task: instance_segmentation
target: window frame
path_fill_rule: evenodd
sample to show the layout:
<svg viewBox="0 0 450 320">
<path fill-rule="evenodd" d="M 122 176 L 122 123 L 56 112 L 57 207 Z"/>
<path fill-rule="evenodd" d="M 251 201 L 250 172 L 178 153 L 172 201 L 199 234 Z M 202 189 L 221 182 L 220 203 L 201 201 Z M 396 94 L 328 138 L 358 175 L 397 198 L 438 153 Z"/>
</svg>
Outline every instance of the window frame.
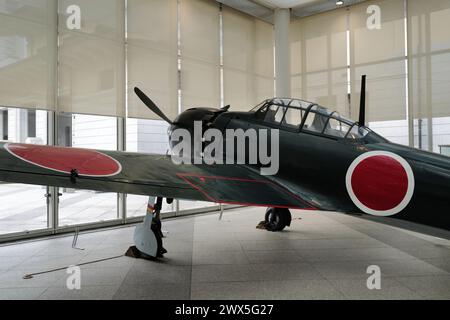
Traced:
<svg viewBox="0 0 450 320">
<path fill-rule="evenodd" d="M 309 104 L 307 108 L 300 106 L 290 106 L 297 99 L 291 99 L 288 104 L 284 104 L 285 99 L 279 99 L 275 98 L 270 100 L 265 101 L 250 111 L 254 114 L 254 119 L 264 125 L 295 133 L 302 133 L 314 135 L 321 137 L 329 138 L 335 140 L 361 141 L 365 138 L 349 138 L 349 135 L 355 126 L 359 126 L 357 123 L 341 117 L 338 111 L 333 111 L 329 113 L 321 112 L 319 108 L 327 109 L 315 103 L 311 103 L 303 100 L 297 100 Z M 305 123 L 311 113 L 317 114 L 327 118 L 323 128 L 322 128 L 321 132 L 317 131 L 312 131 L 305 129 Z M 343 137 L 340 137 L 326 133 L 326 129 L 331 120 L 331 118 L 341 123 L 348 125 L 349 129 Z M 283 125 L 288 109 L 296 109 L 301 111 L 301 124 L 296 128 L 294 128 Z M 277 106 L 276 114 L 280 108 L 285 108 L 283 117 L 279 123 L 265 121 L 265 117 L 270 107 Z M 363 126 L 364 129 L 369 133 L 374 132 L 367 127 Z M 318 110 L 311 110 L 316 106 Z M 261 112 L 265 108 L 267 109 Z"/>
<path fill-rule="evenodd" d="M 285 116 L 287 109 L 286 107 L 278 104 L 272 104 L 268 106 L 263 119 L 261 119 L 263 123 L 270 126 L 279 128 Z M 277 108 L 274 114 L 274 117 L 276 117 L 280 110 L 283 110 L 283 114 L 279 122 L 276 121 L 270 122 L 266 120 L 267 114 L 267 113 L 272 106 L 278 107 Z M 284 108 L 285 109 L 280 109 L 280 108 Z"/>
<path fill-rule="evenodd" d="M 288 131 L 296 132 L 300 132 L 300 128 L 305 114 L 305 110 L 301 108 L 296 107 L 288 106 L 284 114 L 283 118 L 280 123 L 281 128 Z M 299 124 L 294 128 L 293 126 L 286 125 L 285 122 L 286 116 L 289 110 L 299 110 L 300 112 L 301 120 Z"/>
</svg>

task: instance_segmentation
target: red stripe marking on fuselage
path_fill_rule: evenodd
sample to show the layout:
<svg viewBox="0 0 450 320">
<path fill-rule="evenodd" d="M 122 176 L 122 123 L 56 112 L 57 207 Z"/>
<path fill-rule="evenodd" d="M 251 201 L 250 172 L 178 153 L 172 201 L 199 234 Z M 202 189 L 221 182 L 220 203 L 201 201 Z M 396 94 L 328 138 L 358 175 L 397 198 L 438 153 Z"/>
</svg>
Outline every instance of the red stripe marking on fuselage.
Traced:
<svg viewBox="0 0 450 320">
<path fill-rule="evenodd" d="M 221 204 L 238 205 L 260 207 L 272 207 L 293 209 L 312 210 L 318 210 L 318 209 L 303 199 L 294 194 L 282 187 L 270 181 L 253 179 L 228 177 L 214 176 L 208 176 L 192 173 L 178 173 L 177 175 L 195 189 L 204 195 L 207 200 L 213 202 Z M 272 186 L 282 191 L 287 194 L 293 198 L 297 201 L 303 204 L 303 206 L 287 205 L 260 204 L 256 203 L 244 202 L 227 201 L 220 199 L 215 198 L 211 196 L 208 192 L 188 179 L 190 177 L 194 177 L 205 181 L 208 179 L 231 181 L 249 182 L 260 183 Z"/>
</svg>

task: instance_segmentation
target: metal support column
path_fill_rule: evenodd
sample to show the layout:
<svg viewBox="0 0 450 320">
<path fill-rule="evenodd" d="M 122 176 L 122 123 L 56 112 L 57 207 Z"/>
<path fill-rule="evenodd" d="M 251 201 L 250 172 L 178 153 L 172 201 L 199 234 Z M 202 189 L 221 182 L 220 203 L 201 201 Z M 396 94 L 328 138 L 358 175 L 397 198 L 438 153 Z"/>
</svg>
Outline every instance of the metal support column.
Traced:
<svg viewBox="0 0 450 320">
<path fill-rule="evenodd" d="M 57 27 L 52 29 L 54 36 L 49 38 L 53 41 L 50 46 L 54 48 L 54 57 L 55 57 L 53 78 L 54 80 L 54 91 L 53 95 L 54 111 L 49 111 L 47 114 L 47 145 L 54 146 L 58 145 L 58 125 L 57 121 L 59 96 L 59 79 L 58 75 L 59 63 L 59 35 L 58 28 L 59 18 L 58 14 L 59 10 L 59 4 L 57 0 L 53 0 L 51 3 L 51 11 L 53 14 L 52 19 L 54 19 L 54 23 L 49 23 L 49 27 L 53 25 Z M 59 191 L 57 187 L 47 187 L 47 225 L 49 229 L 51 229 L 53 234 L 56 234 L 59 223 L 59 196 L 58 198 Z"/>
<path fill-rule="evenodd" d="M 126 119 L 122 117 L 117 117 L 117 150 L 120 151 L 125 151 L 126 149 Z M 118 216 L 117 218 L 122 220 L 122 223 L 126 223 L 126 194 L 118 193 L 117 200 Z"/>
</svg>

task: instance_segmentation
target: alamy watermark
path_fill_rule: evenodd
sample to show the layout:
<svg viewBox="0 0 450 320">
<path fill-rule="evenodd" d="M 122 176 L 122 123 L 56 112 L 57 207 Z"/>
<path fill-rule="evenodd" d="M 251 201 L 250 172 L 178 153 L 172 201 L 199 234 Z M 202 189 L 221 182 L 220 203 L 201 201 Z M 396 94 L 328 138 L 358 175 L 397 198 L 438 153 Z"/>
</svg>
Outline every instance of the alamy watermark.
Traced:
<svg viewBox="0 0 450 320">
<path fill-rule="evenodd" d="M 170 143 L 172 146 L 171 155 L 172 161 L 176 164 L 195 164 L 197 165 L 204 164 L 208 165 L 237 164 L 260 165 L 260 175 L 274 175 L 278 173 L 279 167 L 279 130 L 275 129 L 261 129 L 257 130 L 252 128 L 246 130 L 240 129 L 226 129 L 224 133 L 217 129 L 211 128 L 203 132 L 202 121 L 195 121 L 193 132 L 182 128 L 178 128 L 172 131 L 170 135 Z"/>
<path fill-rule="evenodd" d="M 69 16 L 66 20 L 66 25 L 67 29 L 72 30 L 81 30 L 81 8 L 77 5 L 71 5 L 67 7 L 66 12 Z"/>
<path fill-rule="evenodd" d="M 81 267 L 72 265 L 67 268 L 66 273 L 69 275 L 66 280 L 66 286 L 68 290 L 80 290 L 81 288 Z"/>
<path fill-rule="evenodd" d="M 371 5 L 367 8 L 366 12 L 370 15 L 367 19 L 367 28 L 370 30 L 379 30 L 382 28 L 381 23 L 381 10 L 380 6 L 376 5 Z"/>
<path fill-rule="evenodd" d="M 366 285 L 369 290 L 381 290 L 381 269 L 379 266 L 375 265 L 371 265 L 367 267 L 366 273 L 371 275 L 367 278 Z"/>
</svg>

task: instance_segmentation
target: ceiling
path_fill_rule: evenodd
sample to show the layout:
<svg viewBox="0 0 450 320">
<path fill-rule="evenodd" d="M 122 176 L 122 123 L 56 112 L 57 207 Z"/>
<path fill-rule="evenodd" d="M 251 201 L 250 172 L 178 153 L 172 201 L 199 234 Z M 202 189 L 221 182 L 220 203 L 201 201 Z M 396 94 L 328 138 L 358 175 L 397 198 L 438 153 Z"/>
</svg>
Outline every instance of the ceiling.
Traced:
<svg viewBox="0 0 450 320">
<path fill-rule="evenodd" d="M 254 2 L 259 3 L 262 5 L 272 9 L 279 8 L 294 8 L 303 6 L 310 5 L 315 2 L 319 2 L 322 0 L 254 0 Z"/>
<path fill-rule="evenodd" d="M 279 8 L 290 8 L 292 13 L 293 17 L 304 17 L 338 8 L 336 5 L 336 0 L 215 0 L 233 8 L 259 18 L 268 22 L 273 23 L 273 10 Z M 367 0 L 344 0 L 344 6 L 353 5 Z"/>
</svg>

